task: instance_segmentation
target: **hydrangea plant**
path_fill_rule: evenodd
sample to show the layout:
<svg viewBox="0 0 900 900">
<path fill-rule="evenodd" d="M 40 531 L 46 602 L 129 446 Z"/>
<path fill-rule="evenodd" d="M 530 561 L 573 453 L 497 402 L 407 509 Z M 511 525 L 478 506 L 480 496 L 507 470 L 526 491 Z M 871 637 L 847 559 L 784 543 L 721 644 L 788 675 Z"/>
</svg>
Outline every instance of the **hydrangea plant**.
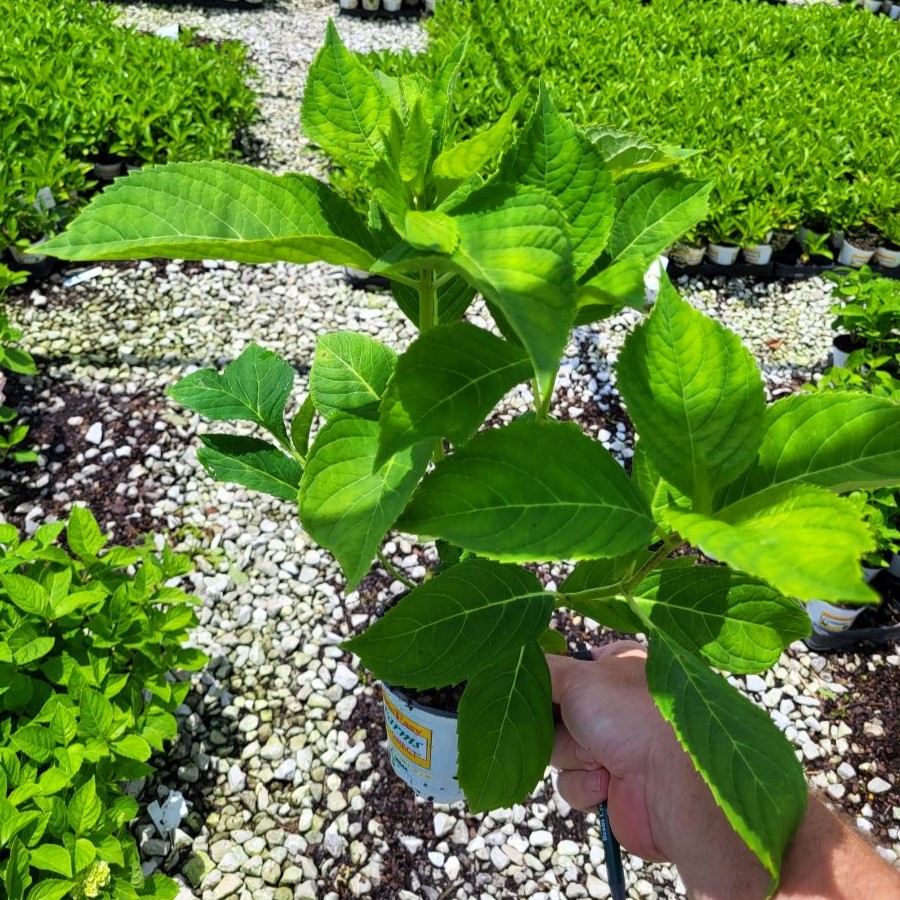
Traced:
<svg viewBox="0 0 900 900">
<path fill-rule="evenodd" d="M 442 568 L 366 631 L 346 644 L 379 679 L 416 689 L 467 682 L 459 709 L 458 777 L 473 811 L 519 802 L 543 775 L 553 740 L 550 681 L 544 653 L 553 610 L 564 607 L 649 640 L 648 679 L 653 697 L 730 821 L 776 881 L 782 854 L 807 804 L 804 777 L 793 749 L 765 714 L 740 695 L 718 672 L 761 672 L 810 627 L 800 602 L 815 598 L 868 603 L 876 598 L 860 577 L 859 558 L 873 542 L 857 506 L 840 494 L 900 482 L 900 408 L 888 399 L 836 392 L 786 398 L 767 407 L 758 368 L 737 337 L 687 304 L 664 278 L 655 308 L 629 338 L 618 361 L 618 384 L 639 437 L 630 477 L 597 440 L 551 414 L 557 368 L 571 329 L 644 302 L 643 273 L 659 253 L 705 216 L 710 184 L 686 178 L 673 169 L 684 153 L 601 127 L 579 129 L 559 113 L 542 87 L 522 128 L 515 128 L 518 100 L 498 122 L 467 140 L 454 142 L 453 87 L 466 46 L 460 43 L 432 81 L 369 72 L 330 29 L 309 74 L 302 111 L 306 135 L 367 186 L 371 203 L 365 216 L 325 184 L 304 175 L 279 176 L 226 164 L 169 165 L 130 176 L 106 191 L 45 252 L 77 260 L 160 256 L 307 263 L 318 259 L 387 276 L 395 301 L 420 332 L 403 353 L 352 331 L 319 336 L 307 396 L 290 422 L 285 414 L 296 374 L 279 356 L 253 344 L 223 371 L 195 371 L 170 389 L 171 397 L 213 420 L 254 422 L 265 437 L 206 434 L 198 456 L 211 475 L 297 503 L 303 528 L 337 559 L 352 590 L 367 572 L 391 528 L 438 541 Z M 503 428 L 482 427 L 498 401 L 522 381 L 531 383 L 535 408 Z M 567 560 L 578 564 L 557 591 L 549 591 L 521 564 Z M 464 318 L 476 293 L 484 298 L 497 330 L 479 328 Z M 688 543 L 722 562 L 713 568 L 670 556 Z"/>
</svg>

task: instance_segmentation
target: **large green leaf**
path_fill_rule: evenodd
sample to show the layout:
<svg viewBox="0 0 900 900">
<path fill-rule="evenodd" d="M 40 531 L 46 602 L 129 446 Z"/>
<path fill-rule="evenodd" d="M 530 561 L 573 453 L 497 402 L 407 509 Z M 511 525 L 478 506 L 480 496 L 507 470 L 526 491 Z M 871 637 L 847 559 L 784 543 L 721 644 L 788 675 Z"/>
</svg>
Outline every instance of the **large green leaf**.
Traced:
<svg viewBox="0 0 900 900">
<path fill-rule="evenodd" d="M 437 250 L 425 251 L 401 245 L 384 255 L 372 269 L 385 274 L 433 267 L 455 270 L 464 274 L 471 284 L 499 309 L 511 329 L 529 353 L 543 390 L 550 389 L 574 319 L 575 305 L 572 253 L 566 221 L 551 195 L 534 188 L 490 184 L 473 192 L 447 212 L 455 225 L 458 239 L 452 254 L 443 254 Z M 443 211 L 432 214 L 424 213 L 419 218 L 444 217 Z"/>
<path fill-rule="evenodd" d="M 443 61 L 434 80 L 431 96 L 433 111 L 433 126 L 435 134 L 434 146 L 438 153 L 443 149 L 448 130 L 447 126 L 448 114 L 452 101 L 455 85 L 468 44 L 467 34 L 456 45 Z"/>
<path fill-rule="evenodd" d="M 654 572 L 634 590 L 635 601 L 645 616 L 658 628 L 686 647 L 701 655 L 711 666 L 734 673 L 758 672 L 775 665 L 786 645 L 808 635 L 810 628 L 809 616 L 796 601 L 784 597 L 762 581 L 724 567 L 680 565 L 669 563 Z"/>
<path fill-rule="evenodd" d="M 634 256 L 649 262 L 671 245 L 686 231 L 703 218 L 706 213 L 708 199 L 713 183 L 694 181 L 672 172 L 652 175 L 629 176 L 618 183 L 621 202 L 612 227 L 608 251 L 614 260 Z"/>
<path fill-rule="evenodd" d="M 641 443 L 664 478 L 691 497 L 701 510 L 710 510 L 713 490 L 732 481 L 751 463 L 761 442 L 765 395 L 759 372 L 749 352 L 741 344 L 739 338 L 683 301 L 665 277 L 661 282 L 658 300 L 650 316 L 628 337 L 617 364 L 618 385 L 640 437 Z"/>
<path fill-rule="evenodd" d="M 382 134 L 388 123 L 390 100 L 379 79 L 352 53 L 343 44 L 333 22 L 329 20 L 324 44 L 317 54 L 308 72 L 302 106 L 302 122 L 305 134 L 336 161 L 359 174 L 383 157 L 385 149 Z"/>
<path fill-rule="evenodd" d="M 31 866 L 67 877 L 72 877 L 72 862 L 68 851 L 60 845 L 45 842 L 31 849 Z"/>
<path fill-rule="evenodd" d="M 95 780 L 93 776 L 84 783 L 73 795 L 68 805 L 68 822 L 76 835 L 82 835 L 90 832 L 99 819 L 103 811 L 103 806 L 96 792 Z"/>
<path fill-rule="evenodd" d="M 777 486 L 734 503 L 709 516 L 671 505 L 665 510 L 664 516 L 671 528 L 709 555 L 736 568 L 766 580 L 782 594 L 806 601 L 815 599 L 864 603 L 876 602 L 877 596 L 862 580 L 858 560 L 871 547 L 873 541 L 854 504 L 821 488 L 813 486 L 787 484 Z"/>
<path fill-rule="evenodd" d="M 515 117 L 525 98 L 523 90 L 513 98 L 503 115 L 492 125 L 481 132 L 445 150 L 434 160 L 433 169 L 434 177 L 439 181 L 449 182 L 453 186 L 482 170 L 484 166 L 502 152 L 507 142 Z"/>
<path fill-rule="evenodd" d="M 516 647 L 538 637 L 545 628 L 553 608 L 553 596 L 544 590 L 535 576 L 521 568 L 472 558 L 457 565 L 413 590 L 361 635 L 345 643 L 343 647 L 360 656 L 364 666 L 378 678 L 392 684 L 419 689 L 460 683 L 491 663 L 498 647 Z"/>
<path fill-rule="evenodd" d="M 252 263 L 282 260 L 299 264 L 321 260 L 366 269 L 381 251 L 353 207 L 322 182 L 309 176 L 292 174 L 277 176 L 250 167 L 221 162 L 197 162 L 148 167 L 116 182 L 101 192 L 64 232 L 41 245 L 41 253 L 72 260 L 166 257 L 186 259 L 220 258 Z"/>
<path fill-rule="evenodd" d="M 520 348 L 470 324 L 456 323 L 437 327 L 421 335 L 401 356 L 381 403 L 379 463 L 397 451 L 426 438 L 446 438 L 457 445 L 469 440 L 493 408 L 512 387 L 530 377 L 531 369 L 526 355 Z"/>
<path fill-rule="evenodd" d="M 633 550 L 649 539 L 654 528 L 647 505 L 622 469 L 601 445 L 584 435 L 576 425 L 520 420 L 505 428 L 482 432 L 440 464 L 425 478 L 399 523 L 401 527 L 420 535 L 443 538 L 482 555 L 506 561 L 519 561 L 610 557 Z"/>
<path fill-rule="evenodd" d="M 657 146 L 636 135 L 616 130 L 606 126 L 591 126 L 583 131 L 602 157 L 606 168 L 615 179 L 637 172 L 648 172 L 673 166 L 685 158 L 695 155 L 697 151 L 661 145 Z"/>
<path fill-rule="evenodd" d="M 373 471 L 378 445 L 378 423 L 339 412 L 319 432 L 310 451 L 300 488 L 300 516 L 305 529 L 320 544 L 332 552 L 342 567 L 349 589 L 354 588 L 366 573 L 384 535 L 394 523 L 425 470 L 430 458 L 431 442 L 419 444 L 395 455 L 377 471 Z"/>
<path fill-rule="evenodd" d="M 551 710 L 551 688 L 549 670 L 542 650 L 534 640 L 514 648 L 501 647 L 493 655 L 489 663 L 470 679 L 460 701 L 458 727 L 459 737 L 458 780 L 466 796 L 468 808 L 473 813 L 511 806 L 521 801 L 542 777 L 552 750 L 554 731 Z"/>
<path fill-rule="evenodd" d="M 525 184 L 543 189 L 556 198 L 568 222 L 573 249 L 573 260 L 576 277 L 588 269 L 607 244 L 616 210 L 616 192 L 601 156 L 577 128 L 556 109 L 545 87 L 542 83 L 536 107 L 516 143 L 500 162 L 499 178 L 510 183 Z"/>
<path fill-rule="evenodd" d="M 647 304 L 647 290 L 645 280 L 647 265 L 642 257 L 627 257 L 606 266 L 592 274 L 587 281 L 577 286 L 577 303 L 576 324 L 587 324 L 601 320 L 617 312 L 627 305 L 642 311 Z"/>
<path fill-rule="evenodd" d="M 834 391 L 820 393 L 800 394 L 781 399 L 766 409 L 765 431 L 757 458 L 743 476 L 729 486 L 722 499 L 724 503 L 763 490 L 771 485 L 792 482 L 803 482 L 817 484 L 838 492 L 900 485 L 900 405 L 887 399 L 860 393 Z"/>
<path fill-rule="evenodd" d="M 196 452 L 198 459 L 210 475 L 218 481 L 239 484 L 252 490 L 260 491 L 285 500 L 296 502 L 303 466 L 294 458 L 288 456 L 278 448 L 263 440 L 251 437 L 220 434 L 208 434 L 200 437 L 204 446 Z"/>
<path fill-rule="evenodd" d="M 23 611 L 31 615 L 48 618 L 51 614 L 51 600 L 50 595 L 40 583 L 26 576 L 12 573 L 0 576 L 0 582 L 13 604 Z"/>
<path fill-rule="evenodd" d="M 793 749 L 766 714 L 742 696 L 664 631 L 654 628 L 649 631 L 650 642 L 647 672 L 649 687 L 660 712 L 671 725 L 733 827 L 776 879 L 784 849 L 803 817 L 807 799 L 806 781 Z"/>
<path fill-rule="evenodd" d="M 178 403 L 211 419 L 228 421 L 241 420 L 255 422 L 268 430 L 287 446 L 287 433 L 284 421 L 284 407 L 293 387 L 295 374 L 291 366 L 275 353 L 251 343 L 220 375 L 213 369 L 203 369 L 190 374 L 168 389 L 167 393 Z"/>
<path fill-rule="evenodd" d="M 327 419 L 339 411 L 368 418 L 376 418 L 380 401 L 393 371 L 397 357 L 394 351 L 372 338 L 355 332 L 345 331 L 322 335 L 317 342 L 315 356 L 310 375 L 310 389 L 316 409 Z"/>
<path fill-rule="evenodd" d="M 40 725 L 31 723 L 23 726 L 13 732 L 9 740 L 12 747 L 39 763 L 47 762 L 52 755 L 55 745 L 54 739 L 48 729 Z"/>
</svg>

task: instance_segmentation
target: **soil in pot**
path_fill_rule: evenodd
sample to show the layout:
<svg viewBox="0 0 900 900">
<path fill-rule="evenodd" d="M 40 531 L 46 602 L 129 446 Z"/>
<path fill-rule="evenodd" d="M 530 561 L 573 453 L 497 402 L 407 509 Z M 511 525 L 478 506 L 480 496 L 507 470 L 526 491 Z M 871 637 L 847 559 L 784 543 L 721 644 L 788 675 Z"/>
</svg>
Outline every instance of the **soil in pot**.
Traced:
<svg viewBox="0 0 900 900">
<path fill-rule="evenodd" d="M 837 367 L 844 367 L 850 354 L 855 351 L 863 348 L 866 345 L 861 341 L 848 334 L 839 334 L 834 337 L 832 345 L 832 364 Z"/>
</svg>

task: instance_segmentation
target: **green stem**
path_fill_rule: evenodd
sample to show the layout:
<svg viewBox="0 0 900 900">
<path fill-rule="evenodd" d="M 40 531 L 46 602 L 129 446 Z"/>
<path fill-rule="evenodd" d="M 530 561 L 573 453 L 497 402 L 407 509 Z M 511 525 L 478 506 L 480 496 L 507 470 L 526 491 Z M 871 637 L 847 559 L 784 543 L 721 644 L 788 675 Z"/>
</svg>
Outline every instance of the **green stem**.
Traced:
<svg viewBox="0 0 900 900">
<path fill-rule="evenodd" d="M 419 298 L 419 333 L 424 333 L 433 328 L 437 320 L 437 296 L 433 279 L 433 272 L 429 270 L 422 270 L 418 284 Z"/>
<path fill-rule="evenodd" d="M 409 589 L 413 589 L 418 586 L 402 574 L 387 558 L 380 548 L 377 552 L 377 556 L 382 565 L 388 573 L 403 584 Z"/>
<path fill-rule="evenodd" d="M 398 273 L 392 273 L 388 276 L 390 280 L 392 280 L 418 290 L 419 286 L 419 283 L 417 279 Z"/>
</svg>

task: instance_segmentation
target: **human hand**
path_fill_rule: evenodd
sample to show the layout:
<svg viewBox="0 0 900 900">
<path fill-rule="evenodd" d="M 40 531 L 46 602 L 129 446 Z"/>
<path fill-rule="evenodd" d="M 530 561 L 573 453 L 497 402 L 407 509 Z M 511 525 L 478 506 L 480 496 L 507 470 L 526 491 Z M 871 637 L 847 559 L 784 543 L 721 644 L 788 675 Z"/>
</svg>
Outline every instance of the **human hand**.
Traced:
<svg viewBox="0 0 900 900">
<path fill-rule="evenodd" d="M 552 763 L 559 771 L 557 789 L 574 808 L 590 811 L 606 799 L 613 831 L 624 848 L 646 860 L 675 862 L 686 884 L 700 887 L 697 896 L 765 896 L 768 876 L 729 824 L 668 723 L 661 717 L 648 690 L 645 669 L 646 651 L 639 643 L 624 641 L 593 649 L 591 661 L 548 655 L 555 704 L 559 704 L 562 722 L 557 726 Z M 717 892 L 714 884 L 728 884 L 725 895 Z"/>
</svg>

